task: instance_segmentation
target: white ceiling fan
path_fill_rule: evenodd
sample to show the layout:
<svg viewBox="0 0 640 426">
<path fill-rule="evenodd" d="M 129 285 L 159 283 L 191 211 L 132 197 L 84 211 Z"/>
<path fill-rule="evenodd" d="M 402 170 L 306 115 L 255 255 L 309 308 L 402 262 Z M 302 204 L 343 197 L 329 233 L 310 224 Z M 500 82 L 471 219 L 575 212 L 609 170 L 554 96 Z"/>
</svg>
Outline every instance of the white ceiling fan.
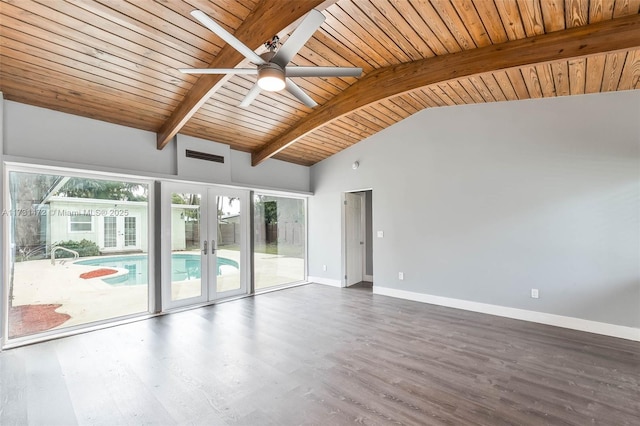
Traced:
<svg viewBox="0 0 640 426">
<path fill-rule="evenodd" d="M 257 68 L 231 68 L 227 69 L 205 68 L 182 68 L 178 71 L 189 74 L 238 74 L 257 75 L 258 79 L 256 83 L 250 90 L 240 105 L 247 108 L 262 90 L 269 91 L 279 91 L 286 88 L 296 98 L 309 107 L 314 107 L 318 104 L 296 84 L 289 77 L 336 77 L 351 76 L 355 77 L 361 75 L 362 69 L 358 67 L 327 67 L 287 66 L 296 54 L 325 20 L 324 14 L 314 9 L 301 22 L 284 44 L 280 45 L 277 35 L 265 45 L 269 50 L 260 56 L 248 47 L 200 10 L 191 11 L 192 16 L 255 64 Z"/>
</svg>

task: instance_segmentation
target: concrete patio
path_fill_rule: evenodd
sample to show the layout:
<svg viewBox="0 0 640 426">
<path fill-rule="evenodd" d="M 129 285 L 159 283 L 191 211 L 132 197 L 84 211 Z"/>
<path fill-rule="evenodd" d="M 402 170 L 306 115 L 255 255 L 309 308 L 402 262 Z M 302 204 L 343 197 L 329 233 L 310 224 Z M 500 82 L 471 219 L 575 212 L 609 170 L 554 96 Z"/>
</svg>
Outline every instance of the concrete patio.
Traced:
<svg viewBox="0 0 640 426">
<path fill-rule="evenodd" d="M 101 266 L 76 264 L 73 260 L 56 261 L 54 266 L 49 259 L 15 262 L 13 298 L 12 306 L 57 304 L 62 305 L 55 311 L 71 317 L 56 329 L 148 312 L 149 289 L 148 285 L 111 285 L 102 278 L 110 278 L 129 273 L 126 269 L 107 267 L 119 271 L 115 274 L 85 279 L 79 276 L 105 267 Z M 301 281 L 304 277 L 304 259 L 268 254 L 256 253 L 254 258 L 256 270 L 255 283 L 258 290 L 291 282 Z M 200 294 L 200 279 L 172 282 L 172 300 L 189 298 Z M 239 270 L 231 266 L 222 265 L 217 281 L 217 291 L 221 292 L 239 287 Z M 239 262 L 239 251 L 220 249 L 219 256 Z"/>
</svg>

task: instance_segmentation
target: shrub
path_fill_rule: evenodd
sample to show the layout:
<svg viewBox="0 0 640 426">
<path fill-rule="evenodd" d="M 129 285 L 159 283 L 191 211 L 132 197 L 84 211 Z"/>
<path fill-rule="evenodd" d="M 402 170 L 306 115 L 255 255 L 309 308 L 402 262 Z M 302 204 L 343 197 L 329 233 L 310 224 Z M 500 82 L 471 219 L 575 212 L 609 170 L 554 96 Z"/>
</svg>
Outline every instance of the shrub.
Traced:
<svg viewBox="0 0 640 426">
<path fill-rule="evenodd" d="M 100 255 L 99 246 L 95 243 L 86 239 L 79 241 L 70 240 L 68 241 L 63 241 L 53 245 L 56 246 L 62 247 L 78 252 L 80 257 L 95 256 Z M 69 252 L 61 250 L 57 250 L 55 254 L 55 258 L 68 258 L 73 257 L 73 254 Z"/>
</svg>

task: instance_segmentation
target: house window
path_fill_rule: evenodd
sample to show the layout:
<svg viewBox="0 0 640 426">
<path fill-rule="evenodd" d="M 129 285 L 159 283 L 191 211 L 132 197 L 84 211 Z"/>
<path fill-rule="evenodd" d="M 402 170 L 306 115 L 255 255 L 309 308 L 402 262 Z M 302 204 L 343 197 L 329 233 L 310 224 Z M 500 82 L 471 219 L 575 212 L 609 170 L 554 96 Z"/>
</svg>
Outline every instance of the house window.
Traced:
<svg viewBox="0 0 640 426">
<path fill-rule="evenodd" d="M 73 215 L 69 217 L 69 228 L 70 232 L 90 232 L 93 230 L 92 223 L 92 217 L 89 215 Z"/>
</svg>

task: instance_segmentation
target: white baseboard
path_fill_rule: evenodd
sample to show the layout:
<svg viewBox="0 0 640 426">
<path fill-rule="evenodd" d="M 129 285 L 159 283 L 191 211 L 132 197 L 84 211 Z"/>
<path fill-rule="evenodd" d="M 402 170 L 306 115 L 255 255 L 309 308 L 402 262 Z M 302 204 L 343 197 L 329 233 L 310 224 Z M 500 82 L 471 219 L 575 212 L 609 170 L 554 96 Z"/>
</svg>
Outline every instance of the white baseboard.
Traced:
<svg viewBox="0 0 640 426">
<path fill-rule="evenodd" d="M 332 286 L 335 287 L 342 287 L 342 282 L 339 280 L 331 279 L 320 277 L 308 276 L 307 279 L 310 282 L 315 283 Z"/>
<path fill-rule="evenodd" d="M 373 282 L 373 275 L 364 275 L 363 278 L 364 281 L 369 282 Z"/>
<path fill-rule="evenodd" d="M 560 327 L 604 335 L 636 341 L 640 341 L 640 328 L 629 327 L 558 315 L 482 303 L 425 294 L 377 286 L 373 285 L 373 293 L 398 298 L 482 313 Z"/>
</svg>

